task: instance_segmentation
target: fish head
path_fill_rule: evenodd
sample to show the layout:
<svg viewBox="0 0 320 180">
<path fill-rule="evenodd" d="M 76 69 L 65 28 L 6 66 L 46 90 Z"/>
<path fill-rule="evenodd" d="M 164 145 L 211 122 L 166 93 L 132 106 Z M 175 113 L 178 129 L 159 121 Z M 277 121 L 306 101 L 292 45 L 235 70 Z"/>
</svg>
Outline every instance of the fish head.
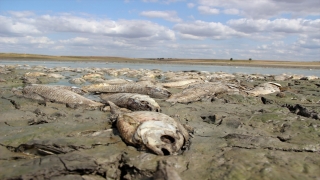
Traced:
<svg viewBox="0 0 320 180">
<path fill-rule="evenodd" d="M 184 144 L 185 140 L 181 132 L 179 132 L 175 126 L 162 121 L 145 121 L 138 127 L 133 137 L 134 142 L 144 146 L 158 155 L 172 155 L 177 154 Z"/>
<path fill-rule="evenodd" d="M 157 98 L 166 98 L 170 97 L 171 93 L 172 92 L 168 92 L 170 91 L 166 89 L 161 87 L 155 87 L 147 86 L 147 88 L 151 89 L 149 90 L 150 94 L 148 94 L 152 97 Z"/>
<path fill-rule="evenodd" d="M 128 102 L 127 106 L 133 109 L 143 111 L 151 111 L 160 112 L 160 107 L 158 103 L 153 99 L 148 96 L 138 95 L 140 96 L 134 96 L 134 97 L 129 99 Z"/>
</svg>

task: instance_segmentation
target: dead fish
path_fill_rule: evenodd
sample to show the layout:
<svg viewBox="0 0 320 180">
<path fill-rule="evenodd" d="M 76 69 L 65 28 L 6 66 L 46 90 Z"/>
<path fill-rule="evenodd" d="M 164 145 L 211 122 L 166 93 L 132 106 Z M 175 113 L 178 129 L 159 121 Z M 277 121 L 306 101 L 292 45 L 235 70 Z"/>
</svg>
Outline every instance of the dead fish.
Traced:
<svg viewBox="0 0 320 180">
<path fill-rule="evenodd" d="M 119 84 L 124 84 L 132 82 L 132 80 L 126 79 L 116 78 L 114 79 L 104 80 L 104 84 L 105 83 L 112 85 Z"/>
<path fill-rule="evenodd" d="M 128 113 L 124 113 L 120 112 L 119 108 L 112 102 L 108 101 L 111 108 L 111 112 L 116 118 L 116 125 L 120 133 L 120 135 L 125 142 L 130 145 L 141 148 L 143 150 L 149 150 L 153 152 L 158 155 L 173 155 L 178 153 L 186 142 L 189 140 L 189 135 L 187 131 L 180 123 L 176 121 L 172 118 L 164 114 L 158 112 L 144 111 L 137 111 Z"/>
<path fill-rule="evenodd" d="M 100 84 L 95 84 L 82 87 L 84 91 L 93 92 L 97 92 L 104 93 L 102 92 L 109 93 L 135 93 L 148 95 L 153 98 L 157 98 L 161 99 L 162 98 L 168 98 L 171 94 L 167 89 L 159 87 L 160 86 L 144 85 L 136 83 L 131 83 L 116 85 L 111 85 L 106 83 L 102 83 Z"/>
<path fill-rule="evenodd" d="M 280 92 L 280 89 L 281 85 L 277 83 L 271 82 L 266 82 L 268 83 L 264 83 L 257 86 L 253 89 L 248 91 L 244 91 L 248 93 L 248 95 L 253 96 L 263 95 L 270 94 L 276 92 Z"/>
<path fill-rule="evenodd" d="M 51 73 L 47 74 L 47 78 L 48 77 L 51 78 L 49 77 L 58 79 L 62 79 L 66 78 L 62 75 L 60 74 Z"/>
<path fill-rule="evenodd" d="M 230 91 L 231 90 L 227 84 L 222 83 L 218 83 L 206 82 L 208 83 L 203 83 L 197 84 L 190 86 L 182 91 L 182 92 L 171 95 L 171 97 L 165 101 L 175 103 L 177 102 L 182 103 L 188 103 L 197 101 L 202 100 L 215 95 L 218 94 Z"/>
<path fill-rule="evenodd" d="M 87 93 L 87 92 L 78 87 L 74 86 L 69 86 L 57 85 L 53 85 L 51 86 L 58 87 L 59 88 L 68 90 L 76 93 L 82 95 L 86 93 Z"/>
<path fill-rule="evenodd" d="M 45 85 L 31 85 L 23 88 L 22 93 L 23 97 L 43 101 L 49 101 L 68 104 L 85 105 L 91 107 L 98 107 L 103 106 L 103 104 L 98 102 L 93 101 L 82 96 L 74 92 L 69 90 L 64 87 Z"/>
<path fill-rule="evenodd" d="M 162 86 L 166 88 L 182 88 L 186 86 L 187 85 L 197 82 L 202 82 L 196 79 L 186 79 L 188 80 L 175 81 L 173 82 L 161 83 Z"/>
<path fill-rule="evenodd" d="M 148 95 L 144 95 L 133 93 L 117 93 L 115 94 L 101 94 L 101 100 L 102 98 L 105 102 L 110 101 L 120 107 L 129 109 L 133 111 L 153 111 L 160 112 L 160 107 L 156 101 L 149 96 Z"/>
<path fill-rule="evenodd" d="M 89 74 L 83 75 L 83 77 L 82 78 L 86 80 L 92 79 L 95 78 L 102 78 L 102 75 L 97 73 L 93 73 L 95 74 Z"/>
<path fill-rule="evenodd" d="M 86 82 L 86 80 L 82 78 L 74 78 L 70 80 L 69 79 L 69 83 L 74 84 L 82 84 Z"/>
<path fill-rule="evenodd" d="M 305 76 L 299 79 L 302 80 L 315 80 L 320 78 L 317 76 L 311 75 L 313 76 Z"/>
<path fill-rule="evenodd" d="M 38 72 L 29 72 L 25 73 L 24 77 L 33 77 L 46 76 L 47 74 L 46 73 Z"/>
</svg>

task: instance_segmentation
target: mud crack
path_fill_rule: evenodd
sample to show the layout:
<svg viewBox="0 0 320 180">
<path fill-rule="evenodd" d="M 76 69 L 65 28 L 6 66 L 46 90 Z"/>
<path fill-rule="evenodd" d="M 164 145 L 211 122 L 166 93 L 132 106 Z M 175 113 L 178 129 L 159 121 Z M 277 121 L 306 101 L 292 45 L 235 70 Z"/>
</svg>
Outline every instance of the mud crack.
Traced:
<svg viewBox="0 0 320 180">
<path fill-rule="evenodd" d="M 305 149 L 289 148 L 285 148 L 269 147 L 270 146 L 266 147 L 254 147 L 242 146 L 236 145 L 232 145 L 230 146 L 225 146 L 228 147 L 234 148 L 247 149 L 249 150 L 254 149 L 260 149 L 273 150 L 277 151 L 290 152 L 302 152 L 315 153 L 320 151 L 318 151 L 309 149 Z"/>
<path fill-rule="evenodd" d="M 16 109 L 20 109 L 21 107 L 22 106 L 15 101 L 11 99 L 3 97 L 0 98 L 4 99 L 10 101 L 10 102 L 15 108 Z"/>
</svg>

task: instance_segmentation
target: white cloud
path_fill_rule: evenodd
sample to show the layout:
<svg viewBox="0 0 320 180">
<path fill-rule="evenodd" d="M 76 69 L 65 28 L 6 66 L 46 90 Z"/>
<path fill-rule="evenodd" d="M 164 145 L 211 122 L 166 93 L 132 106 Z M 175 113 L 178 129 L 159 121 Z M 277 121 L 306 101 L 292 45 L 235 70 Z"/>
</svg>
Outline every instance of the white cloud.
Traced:
<svg viewBox="0 0 320 180">
<path fill-rule="evenodd" d="M 12 17 L 0 16 L 0 21 L 2 22 L 2 26 L 0 28 L 0 34 L 11 36 L 18 36 L 34 34 L 45 34 L 57 32 L 64 33 L 79 33 L 96 34 L 114 37 L 129 38 L 142 38 L 164 40 L 174 40 L 175 36 L 174 32 L 170 29 L 150 21 L 138 20 L 123 20 L 115 21 L 107 19 L 99 19 L 85 18 L 77 16 L 67 15 L 54 16 L 50 15 L 44 15 L 40 16 L 27 18 Z"/>
<path fill-rule="evenodd" d="M 160 18 L 164 19 L 168 21 L 175 22 L 181 22 L 182 20 L 178 17 L 176 12 L 174 11 L 144 11 L 140 13 L 140 15 L 151 18 Z"/>
<path fill-rule="evenodd" d="M 219 14 L 220 12 L 220 10 L 215 8 L 211 8 L 207 6 L 198 6 L 198 9 L 200 13 L 205 14 Z"/>
<path fill-rule="evenodd" d="M 62 40 L 58 41 L 64 44 L 83 44 L 81 45 L 89 44 L 87 45 L 91 44 L 89 38 L 79 37 L 75 37 L 75 38 L 64 40 Z"/>
<path fill-rule="evenodd" d="M 253 18 L 254 19 L 275 17 L 280 15 L 284 13 L 289 13 L 295 16 L 301 15 L 305 16 L 310 15 L 320 15 L 320 9 L 319 11 L 320 4 L 320 0 L 254 0 L 256 1 L 248 0 L 227 0 L 229 1 L 223 0 L 198 0 L 199 4 L 206 6 L 217 7 L 221 8 L 230 9 L 234 8 L 236 9 L 240 9 L 243 15 L 249 18 Z"/>
<path fill-rule="evenodd" d="M 188 3 L 187 6 L 188 8 L 192 8 L 196 5 L 193 3 Z"/>
<path fill-rule="evenodd" d="M 240 11 L 238 9 L 232 8 L 230 9 L 226 9 L 223 11 L 225 14 L 236 15 L 240 14 Z"/>
<path fill-rule="evenodd" d="M 198 40 L 203 40 L 206 38 L 204 37 L 203 37 L 195 35 L 183 33 L 178 33 L 179 37 L 183 39 L 187 39 Z"/>
<path fill-rule="evenodd" d="M 43 45 L 47 45 L 54 44 L 54 41 L 51 40 L 47 37 L 41 36 L 43 37 L 38 37 L 27 36 L 23 37 L 0 37 L 0 43 L 5 44 L 30 44 L 28 45 L 34 44 L 38 45 L 42 44 Z"/>
<path fill-rule="evenodd" d="M 185 37 L 194 37 L 192 38 L 190 39 L 196 39 L 195 37 L 202 38 L 223 39 L 227 39 L 233 37 L 237 37 L 246 35 L 238 32 L 225 25 L 221 24 L 222 23 L 199 21 L 199 20 L 194 22 L 188 23 L 179 23 L 174 26 L 174 30 L 178 31 L 179 33 Z"/>
<path fill-rule="evenodd" d="M 20 21 L 13 17 L 0 16 L 0 20 L 1 24 L 0 29 L 0 35 L 16 36 L 20 36 L 28 34 L 38 34 L 41 32 L 33 25 L 29 23 L 31 22 L 26 22 L 26 20 L 22 19 Z"/>
<path fill-rule="evenodd" d="M 294 44 L 295 46 L 304 48 L 309 49 L 318 49 L 318 53 L 317 54 L 320 58 L 320 39 L 318 39 L 307 37 L 301 37 L 301 38 L 297 40 Z"/>
<path fill-rule="evenodd" d="M 32 44 L 54 44 L 53 40 L 52 42 L 48 37 L 38 37 L 26 36 L 25 39 Z"/>
<path fill-rule="evenodd" d="M 2 24 L 0 27 L 0 51 L 5 52 L 37 53 L 73 55 L 75 54 L 88 55 L 92 54 L 96 55 L 129 56 L 133 57 L 136 56 L 140 57 L 147 53 L 144 51 L 153 51 L 167 43 L 175 40 L 176 36 L 174 31 L 166 27 L 150 21 L 142 20 L 126 20 L 124 19 L 115 21 L 108 19 L 95 18 L 88 16 L 75 16 L 71 14 L 53 15 L 46 15 L 25 17 L 15 16 L 0 16 L 0 20 Z M 54 37 L 54 40 L 48 37 Z M 66 36 L 70 38 L 62 38 Z"/>
<path fill-rule="evenodd" d="M 256 19 L 249 19 L 241 18 L 243 19 L 229 20 L 227 23 L 228 25 L 238 31 L 245 32 L 243 33 L 262 32 L 273 32 L 290 34 L 293 33 L 297 34 L 310 33 L 319 33 L 320 31 L 320 19 L 315 20 L 301 19 L 284 19 L 284 18 L 272 20 L 262 19 L 254 20 Z"/>
<path fill-rule="evenodd" d="M 0 43 L 5 44 L 16 44 L 18 42 L 18 38 L 10 37 L 0 37 Z"/>
</svg>

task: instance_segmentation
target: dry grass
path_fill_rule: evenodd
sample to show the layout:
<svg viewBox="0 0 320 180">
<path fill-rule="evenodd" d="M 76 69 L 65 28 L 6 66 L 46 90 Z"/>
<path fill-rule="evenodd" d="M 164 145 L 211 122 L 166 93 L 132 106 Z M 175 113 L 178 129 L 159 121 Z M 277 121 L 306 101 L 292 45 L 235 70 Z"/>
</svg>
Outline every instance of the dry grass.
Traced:
<svg viewBox="0 0 320 180">
<path fill-rule="evenodd" d="M 213 59 L 163 59 L 159 60 L 159 59 L 136 58 L 118 57 L 96 56 L 55 56 L 32 54 L 28 54 L 6 53 L 0 53 L 0 60 L 32 60 L 34 61 L 39 60 L 44 61 L 42 60 L 51 61 L 89 61 L 108 62 L 131 63 L 147 63 L 170 64 L 193 64 L 212 65 L 235 66 L 242 66 L 265 67 L 274 67 L 301 68 L 316 69 L 320 69 L 320 61 L 310 62 L 285 61 L 277 61 L 255 60 L 235 60 Z"/>
</svg>

